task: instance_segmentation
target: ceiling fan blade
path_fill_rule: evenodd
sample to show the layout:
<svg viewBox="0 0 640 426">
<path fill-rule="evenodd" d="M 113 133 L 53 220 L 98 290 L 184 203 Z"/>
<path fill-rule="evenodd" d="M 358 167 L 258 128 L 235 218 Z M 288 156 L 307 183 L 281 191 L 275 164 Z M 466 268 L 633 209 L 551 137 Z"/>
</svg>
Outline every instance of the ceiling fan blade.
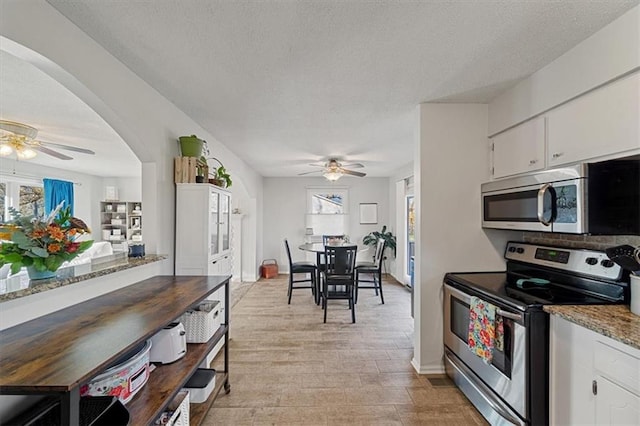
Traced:
<svg viewBox="0 0 640 426">
<path fill-rule="evenodd" d="M 305 172 L 297 174 L 299 175 L 299 176 L 312 174 L 316 173 L 320 173 L 323 171 L 321 170 L 315 170 L 317 171 Z"/>
<path fill-rule="evenodd" d="M 55 151 L 40 145 L 36 145 L 32 146 L 33 149 L 49 155 L 62 160 L 72 160 L 73 158 L 68 156 L 64 154 L 59 153 Z"/>
<path fill-rule="evenodd" d="M 344 169 L 342 169 L 342 173 L 346 175 L 350 175 L 359 177 L 363 177 L 366 176 L 366 173 L 353 171 Z"/>
<path fill-rule="evenodd" d="M 95 155 L 95 152 L 91 150 L 84 148 L 77 147 L 50 142 L 38 141 L 38 143 L 44 146 L 49 146 L 53 147 L 67 150 L 77 152 L 91 155 Z"/>
<path fill-rule="evenodd" d="M 366 167 L 362 164 L 360 163 L 345 163 L 347 164 L 342 164 L 342 167 L 357 168 L 362 168 Z"/>
</svg>

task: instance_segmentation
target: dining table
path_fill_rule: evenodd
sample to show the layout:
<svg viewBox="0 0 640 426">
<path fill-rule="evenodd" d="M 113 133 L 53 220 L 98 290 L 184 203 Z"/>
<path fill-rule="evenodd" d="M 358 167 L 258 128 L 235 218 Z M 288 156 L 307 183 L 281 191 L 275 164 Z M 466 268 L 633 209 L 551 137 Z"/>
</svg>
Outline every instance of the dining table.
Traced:
<svg viewBox="0 0 640 426">
<path fill-rule="evenodd" d="M 317 274 L 315 288 L 315 299 L 317 305 L 320 301 L 320 296 L 321 288 L 320 284 L 321 278 L 321 268 L 320 268 L 322 256 L 325 252 L 325 244 L 321 242 L 317 243 L 304 243 L 298 246 L 299 249 L 304 251 L 316 253 L 316 258 Z M 327 245 L 335 247 L 348 246 L 352 246 L 357 245 L 358 247 L 358 252 L 360 252 L 368 250 L 368 246 L 360 246 L 356 244 L 351 242 L 333 242 Z"/>
</svg>

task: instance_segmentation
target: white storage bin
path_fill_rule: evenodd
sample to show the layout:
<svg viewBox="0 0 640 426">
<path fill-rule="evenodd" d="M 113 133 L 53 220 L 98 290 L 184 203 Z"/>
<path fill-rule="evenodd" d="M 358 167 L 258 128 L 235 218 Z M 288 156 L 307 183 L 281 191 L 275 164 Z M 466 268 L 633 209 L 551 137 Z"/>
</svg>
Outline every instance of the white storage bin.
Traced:
<svg viewBox="0 0 640 426">
<path fill-rule="evenodd" d="M 220 301 L 207 301 L 200 304 L 196 309 L 187 311 L 180 317 L 179 321 L 183 323 L 186 333 L 186 339 L 187 343 L 206 343 L 220 326 L 221 322 L 220 305 Z"/>
<path fill-rule="evenodd" d="M 168 426 L 189 426 L 189 421 L 190 411 L 189 413 L 190 396 L 189 392 L 183 388 L 169 405 L 168 408 L 169 412 L 173 412 L 173 413 L 166 424 Z"/>
<path fill-rule="evenodd" d="M 183 389 L 188 391 L 190 396 L 190 403 L 202 403 L 206 401 L 211 394 L 215 386 L 216 377 L 216 371 L 213 369 L 200 369 L 199 367 L 188 381 Z"/>
</svg>

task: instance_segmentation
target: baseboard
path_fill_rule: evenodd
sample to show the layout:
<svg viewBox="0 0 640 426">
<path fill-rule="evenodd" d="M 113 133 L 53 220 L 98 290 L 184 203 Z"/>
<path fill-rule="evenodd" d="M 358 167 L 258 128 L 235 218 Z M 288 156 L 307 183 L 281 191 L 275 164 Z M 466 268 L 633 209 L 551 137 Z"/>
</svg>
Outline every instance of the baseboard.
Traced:
<svg viewBox="0 0 640 426">
<path fill-rule="evenodd" d="M 418 374 L 445 374 L 444 364 L 442 363 L 438 365 L 430 365 L 422 366 L 418 365 L 418 364 L 414 357 L 411 361 L 411 364 L 414 368 Z"/>
</svg>

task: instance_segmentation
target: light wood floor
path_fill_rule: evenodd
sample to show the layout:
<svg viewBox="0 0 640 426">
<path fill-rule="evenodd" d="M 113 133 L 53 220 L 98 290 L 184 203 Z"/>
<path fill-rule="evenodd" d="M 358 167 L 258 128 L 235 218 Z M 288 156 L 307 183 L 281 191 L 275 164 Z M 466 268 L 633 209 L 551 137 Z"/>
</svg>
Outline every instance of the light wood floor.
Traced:
<svg viewBox="0 0 640 426">
<path fill-rule="evenodd" d="M 230 394 L 221 393 L 206 418 L 205 425 L 436 425 L 469 425 L 486 424 L 478 413 L 450 381 L 416 374 L 410 363 L 412 356 L 413 320 L 410 316 L 410 293 L 402 286 L 394 282 L 384 282 L 385 304 L 381 304 L 373 290 L 361 290 L 356 310 L 357 322 L 352 324 L 346 301 L 330 301 L 327 324 L 322 323 L 323 310 L 314 304 L 309 289 L 295 290 L 291 303 L 287 305 L 287 276 L 282 275 L 275 279 L 261 280 L 249 288 L 232 309 L 230 353 Z"/>
</svg>

